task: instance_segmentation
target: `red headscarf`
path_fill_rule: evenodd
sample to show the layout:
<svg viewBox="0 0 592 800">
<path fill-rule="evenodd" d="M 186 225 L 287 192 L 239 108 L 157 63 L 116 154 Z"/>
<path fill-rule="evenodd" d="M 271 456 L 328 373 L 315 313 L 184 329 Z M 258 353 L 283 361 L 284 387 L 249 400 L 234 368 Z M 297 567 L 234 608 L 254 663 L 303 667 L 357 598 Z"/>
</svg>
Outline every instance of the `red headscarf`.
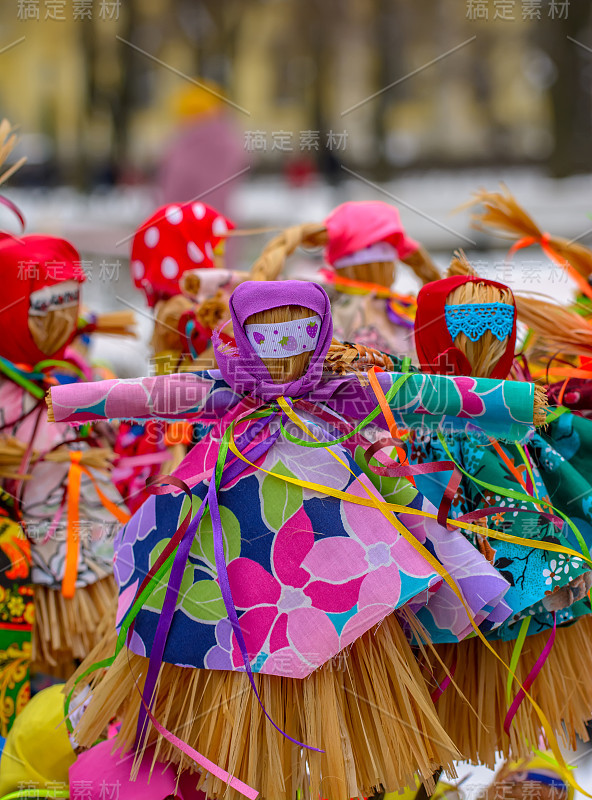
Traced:
<svg viewBox="0 0 592 800">
<path fill-rule="evenodd" d="M 131 263 L 132 277 L 137 288 L 145 292 L 148 304 L 151 308 L 160 300 L 180 294 L 179 280 L 184 272 L 197 268 L 214 267 L 214 249 L 226 236 L 228 231 L 235 227 L 233 223 L 214 209 L 199 201 L 179 204 L 170 204 L 160 208 L 138 228 L 132 242 Z"/>
<path fill-rule="evenodd" d="M 86 279 L 80 264 L 80 256 L 74 247 L 66 240 L 52 236 L 32 235 L 19 238 L 0 233 L 0 283 L 1 287 L 0 306 L 0 355 L 14 362 L 32 365 L 49 357 L 38 348 L 33 339 L 28 327 L 31 295 L 45 287 L 56 286 L 67 281 L 74 281 L 79 284 Z M 75 336 L 74 330 L 69 340 L 51 357 L 62 358 L 66 347 Z"/>
<path fill-rule="evenodd" d="M 419 249 L 419 244 L 406 235 L 396 207 L 382 201 L 360 201 L 358 202 L 346 202 L 334 209 L 324 222 L 328 232 L 328 243 L 325 250 L 325 259 L 331 266 L 340 259 L 357 251 L 381 242 L 386 242 L 394 247 L 400 260 Z"/>
<path fill-rule="evenodd" d="M 446 299 L 453 290 L 466 283 L 482 283 L 506 291 L 510 291 L 508 287 L 500 283 L 483 279 L 478 277 L 455 276 L 429 283 L 422 287 L 417 298 L 417 311 L 415 321 L 415 343 L 421 370 L 426 372 L 439 374 L 472 375 L 472 368 L 466 356 L 455 346 L 446 324 L 445 313 Z M 508 339 L 506 350 L 491 374 L 493 378 L 505 379 L 509 373 L 513 363 L 516 338 L 516 322 Z"/>
</svg>

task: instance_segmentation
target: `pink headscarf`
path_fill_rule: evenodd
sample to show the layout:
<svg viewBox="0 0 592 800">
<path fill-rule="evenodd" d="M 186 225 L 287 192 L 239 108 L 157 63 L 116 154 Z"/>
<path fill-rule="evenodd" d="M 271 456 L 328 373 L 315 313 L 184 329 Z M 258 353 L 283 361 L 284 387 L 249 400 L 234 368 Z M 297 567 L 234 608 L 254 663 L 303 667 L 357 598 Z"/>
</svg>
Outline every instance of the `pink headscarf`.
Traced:
<svg viewBox="0 0 592 800">
<path fill-rule="evenodd" d="M 419 244 L 405 234 L 397 208 L 381 201 L 362 201 L 360 202 L 346 202 L 334 209 L 324 222 L 328 232 L 328 243 L 325 249 L 325 260 L 331 265 L 346 256 L 380 242 L 385 242 L 393 246 L 401 260 L 419 249 Z"/>
</svg>

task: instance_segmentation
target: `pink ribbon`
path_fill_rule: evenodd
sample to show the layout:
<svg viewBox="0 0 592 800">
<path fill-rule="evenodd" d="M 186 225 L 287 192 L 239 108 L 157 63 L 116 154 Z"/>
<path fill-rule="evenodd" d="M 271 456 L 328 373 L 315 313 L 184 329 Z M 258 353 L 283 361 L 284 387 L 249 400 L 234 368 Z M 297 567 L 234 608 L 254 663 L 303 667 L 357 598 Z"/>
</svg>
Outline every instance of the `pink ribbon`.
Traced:
<svg viewBox="0 0 592 800">
<path fill-rule="evenodd" d="M 457 667 L 457 663 L 456 658 L 449 672 L 441 683 L 439 683 L 435 690 L 431 694 L 431 698 L 434 703 L 439 699 L 451 683 Z"/>
<path fill-rule="evenodd" d="M 504 731 L 508 736 L 515 716 L 528 691 L 534 682 L 540 672 L 550 653 L 555 641 L 556 631 L 556 613 L 553 611 L 553 627 L 549 638 L 539 657 L 524 682 L 522 687 L 514 698 L 505 718 L 504 725 Z"/>
</svg>

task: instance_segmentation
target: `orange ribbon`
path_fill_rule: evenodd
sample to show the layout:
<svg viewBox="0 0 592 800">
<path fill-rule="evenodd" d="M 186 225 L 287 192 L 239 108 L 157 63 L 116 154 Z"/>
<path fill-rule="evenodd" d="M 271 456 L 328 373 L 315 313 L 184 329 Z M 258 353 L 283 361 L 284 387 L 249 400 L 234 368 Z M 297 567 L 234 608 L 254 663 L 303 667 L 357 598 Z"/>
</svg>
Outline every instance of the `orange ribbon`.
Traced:
<svg viewBox="0 0 592 800">
<path fill-rule="evenodd" d="M 67 531 L 65 564 L 61 590 L 62 594 L 65 598 L 72 598 L 75 594 L 78 566 L 80 545 L 79 514 L 81 479 L 83 473 L 89 477 L 102 504 L 122 525 L 130 519 L 130 515 L 123 511 L 104 494 L 97 484 L 95 479 L 88 469 L 81 464 L 82 451 L 70 451 L 70 464 L 67 481 Z"/>
<path fill-rule="evenodd" d="M 350 290 L 350 293 L 357 294 L 367 294 L 372 293 L 379 297 L 390 298 L 409 304 L 416 308 L 416 298 L 410 295 L 402 295 L 381 284 L 356 280 L 339 275 L 332 270 L 322 269 L 320 272 L 321 277 L 334 285 L 337 289 L 344 290 Z"/>
<path fill-rule="evenodd" d="M 67 519 L 67 533 L 66 550 L 64 574 L 62 582 L 62 595 L 67 598 L 72 598 L 75 592 L 75 588 L 78 571 L 79 547 L 79 533 L 78 529 L 79 517 L 79 508 L 81 477 L 82 468 L 80 462 L 82 455 L 82 451 L 70 451 L 70 458 L 71 462 L 68 474 Z"/>
<path fill-rule="evenodd" d="M 393 439 L 401 439 L 401 435 L 395 421 L 394 416 L 378 380 L 375 372 L 384 372 L 383 369 L 374 366 L 368 371 L 367 375 L 384 417 L 388 425 L 390 434 Z M 395 448 L 401 465 L 408 464 L 408 458 L 405 450 L 401 445 L 396 445 Z M 415 486 L 416 484 L 413 476 L 408 476 L 407 480 Z"/>
<path fill-rule="evenodd" d="M 519 250 L 530 246 L 534 244 L 539 244 L 548 257 L 556 264 L 566 271 L 568 275 L 577 285 L 582 293 L 592 300 L 592 288 L 586 279 L 572 266 L 568 260 L 557 252 L 550 243 L 552 237 L 547 233 L 543 233 L 540 237 L 528 236 L 523 237 L 514 243 L 508 252 L 510 258 Z"/>
</svg>

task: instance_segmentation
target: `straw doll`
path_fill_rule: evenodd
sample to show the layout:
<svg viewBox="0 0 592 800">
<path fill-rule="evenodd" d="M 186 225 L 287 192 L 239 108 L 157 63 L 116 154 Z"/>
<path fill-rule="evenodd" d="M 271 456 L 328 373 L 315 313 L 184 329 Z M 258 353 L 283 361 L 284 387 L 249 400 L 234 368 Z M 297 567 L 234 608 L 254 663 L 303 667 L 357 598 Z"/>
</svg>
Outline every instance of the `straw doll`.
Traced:
<svg viewBox="0 0 592 800">
<path fill-rule="evenodd" d="M 130 262 L 132 277 L 136 287 L 144 292 L 148 306 L 154 310 L 154 329 L 150 344 L 155 374 L 167 374 L 182 369 L 192 369 L 198 361 L 202 368 L 215 366 L 211 344 L 212 330 L 224 316 L 228 306 L 219 297 L 208 298 L 197 307 L 193 299 L 183 294 L 180 283 L 185 273 L 196 268 L 218 272 L 223 268 L 226 236 L 235 225 L 208 205 L 197 201 L 162 206 L 140 225 L 133 238 Z M 193 430 L 187 426 L 176 426 L 171 429 L 162 423 L 152 421 L 146 425 L 121 425 L 115 448 L 120 458 L 116 473 L 118 487 L 130 500 L 133 511 L 146 499 L 145 482 L 163 472 L 167 473 L 180 463 L 193 439 Z"/>
<path fill-rule="evenodd" d="M 145 293 L 148 305 L 155 310 L 155 328 L 152 345 L 157 364 L 167 356 L 170 363 L 166 369 L 170 372 L 177 370 L 192 355 L 189 349 L 184 350 L 182 338 L 186 330 L 178 328 L 182 315 L 193 310 L 193 303 L 181 294 L 180 281 L 185 271 L 197 269 L 222 269 L 224 265 L 224 253 L 227 234 L 235 226 L 232 222 L 204 203 L 198 201 L 178 204 L 169 204 L 156 210 L 152 216 L 140 225 L 134 236 L 131 255 L 131 270 L 135 286 Z M 206 348 L 207 340 L 202 343 L 202 352 Z"/>
<path fill-rule="evenodd" d="M 111 451 L 92 438 L 81 437 L 67 425 L 49 425 L 45 418 L 43 398 L 48 385 L 56 382 L 56 375 L 70 370 L 69 380 L 75 379 L 74 367 L 63 361 L 65 349 L 76 333 L 80 285 L 84 279 L 76 250 L 67 241 L 48 236 L 0 237 L 0 263 L 5 307 L 2 316 L 3 336 L 0 342 L 0 475 L 4 489 L 15 498 L 16 508 L 31 546 L 36 618 L 33 659 L 43 671 L 71 671 L 73 659 L 83 659 L 101 636 L 97 629 L 114 597 L 110 528 L 129 518 L 109 478 Z"/>
<path fill-rule="evenodd" d="M 357 462 L 363 438 L 352 439 L 352 423 L 378 413 L 374 390 L 356 376 L 322 372 L 332 335 L 328 297 L 316 284 L 290 281 L 274 283 L 244 283 L 235 290 L 230 305 L 237 349 L 216 346 L 220 370 L 52 389 L 50 414 L 73 423 L 107 417 L 187 419 L 194 417 L 219 419 L 209 437 L 196 445 L 173 475 L 171 487 L 147 501 L 118 536 L 116 562 L 120 594 L 116 656 L 100 663 L 110 667 L 93 682 L 93 696 L 76 732 L 79 742 L 89 747 L 110 717 L 123 716 L 118 744 L 140 755 L 155 742 L 154 759 L 186 769 L 204 767 L 199 783 L 209 797 L 237 797 L 255 784 L 264 798 L 325 797 L 335 800 L 371 793 L 373 787 L 405 786 L 416 769 L 429 785 L 434 768 L 450 764 L 456 750 L 433 716 L 432 702 L 394 611 L 415 598 L 436 602 L 444 583 L 440 570 L 465 583 L 463 594 L 473 615 L 502 598 L 508 585 L 462 535 L 436 524 L 436 511 L 405 478 L 391 483 L 388 508 Z M 536 405 L 533 385 L 470 381 L 382 372 L 376 377 L 385 400 L 402 425 L 401 417 L 477 416 L 484 427 L 493 419 L 507 431 L 532 427 Z M 114 636 L 93 654 L 98 659 L 112 655 Z M 92 678 L 88 661 L 81 669 L 81 682 Z M 465 610 L 457 600 L 459 620 Z"/>
<path fill-rule="evenodd" d="M 415 299 L 392 291 L 398 260 L 408 265 L 423 283 L 440 278 L 439 273 L 425 249 L 406 234 L 396 208 L 382 201 L 346 202 L 337 207 L 321 225 L 306 224 L 287 229 L 268 244 L 252 270 L 253 279 L 275 279 L 283 268 L 286 258 L 299 246 L 324 246 L 324 258 L 330 269 L 321 271 L 321 278 L 336 291 L 332 304 L 336 338 L 369 346 L 385 352 L 407 355 L 413 352 L 413 321 L 415 310 Z"/>
<path fill-rule="evenodd" d="M 592 422 L 586 418 L 586 399 L 592 381 L 588 378 L 571 379 L 570 375 L 586 375 L 588 369 L 573 367 L 561 357 L 565 354 L 571 356 L 579 355 L 586 360 L 592 353 L 592 324 L 577 314 L 554 303 L 516 293 L 514 297 L 518 320 L 529 327 L 530 340 L 541 358 L 547 360 L 546 368 L 541 376 L 546 378 L 553 364 L 555 376 L 567 375 L 565 379 L 546 386 L 549 402 L 552 408 L 544 427 L 533 436 L 528 446 L 528 454 L 535 464 L 553 504 L 565 512 L 586 542 L 592 541 L 592 479 L 589 456 L 592 439 Z M 468 263 L 456 259 L 451 267 L 450 274 L 467 274 Z M 535 366 L 529 360 L 525 371 L 514 365 L 514 371 L 517 375 L 529 377 Z M 583 546 L 570 526 L 565 530 L 573 547 Z"/>
<path fill-rule="evenodd" d="M 413 432 L 408 443 L 411 462 L 453 459 L 464 475 L 452 504 L 452 516 L 470 518 L 481 517 L 491 530 L 546 544 L 550 549 L 533 549 L 485 535 L 470 536 L 475 544 L 511 584 L 504 598 L 513 610 L 509 621 L 489 632 L 490 646 L 509 665 L 515 641 L 527 617 L 529 635 L 516 668 L 517 677 L 524 682 L 551 638 L 557 640 L 531 691 L 555 730 L 561 733 L 563 724 L 572 745 L 592 707 L 592 686 L 583 680 L 572 651 L 582 632 L 565 625 L 590 608 L 583 600 L 590 585 L 590 564 L 573 553 L 580 550 L 580 541 L 572 541 L 572 529 L 557 516 L 562 509 L 551 509 L 547 488 L 526 440 L 506 441 L 453 430 L 447 438 Z M 513 363 L 517 318 L 512 293 L 506 286 L 471 275 L 456 275 L 426 286 L 419 294 L 416 321 L 416 344 L 421 368 L 434 373 L 506 378 Z M 454 690 L 444 691 L 437 704 L 445 728 L 453 733 L 463 753 L 471 759 L 493 765 L 497 751 L 507 752 L 510 742 L 514 755 L 526 752 L 527 742 L 537 741 L 540 722 L 529 702 L 517 706 L 515 724 L 507 713 L 513 694 L 506 693 L 507 669 L 476 639 L 456 644 L 434 645 L 441 661 L 453 671 L 454 680 L 476 713 L 467 708 L 462 713 Z M 439 629 L 437 618 L 419 615 L 435 642 L 451 642 L 448 633 Z M 416 478 L 418 488 L 433 500 L 443 488 L 434 476 Z M 452 271 L 468 271 L 462 257 L 453 263 Z M 565 517 L 570 505 L 563 503 Z"/>
</svg>

